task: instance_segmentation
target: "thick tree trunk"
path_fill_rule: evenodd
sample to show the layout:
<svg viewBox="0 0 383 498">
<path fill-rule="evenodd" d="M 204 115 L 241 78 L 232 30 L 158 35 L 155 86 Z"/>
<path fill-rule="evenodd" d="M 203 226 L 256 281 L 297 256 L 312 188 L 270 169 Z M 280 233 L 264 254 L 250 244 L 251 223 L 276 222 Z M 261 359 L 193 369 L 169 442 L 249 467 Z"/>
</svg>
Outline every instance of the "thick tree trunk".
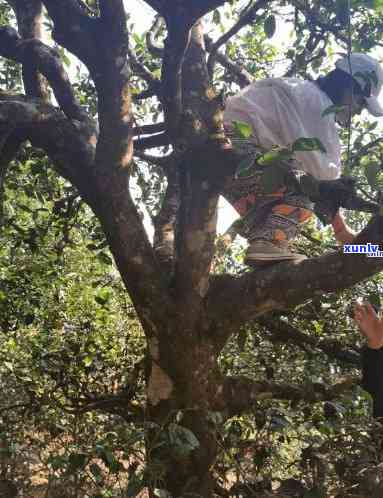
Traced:
<svg viewBox="0 0 383 498">
<path fill-rule="evenodd" d="M 172 498 L 191 496 L 207 498 L 213 496 L 214 482 L 211 471 L 217 455 L 217 443 L 211 419 L 211 413 L 216 406 L 217 388 L 221 380 L 216 361 L 217 355 L 212 344 L 205 339 L 201 341 L 201 334 L 186 328 L 181 331 L 178 324 L 176 333 L 172 334 L 173 341 L 165 341 L 159 346 L 156 340 L 151 341 L 147 381 L 148 409 L 148 419 L 157 425 L 148 438 L 148 464 L 161 469 L 163 488 L 169 492 Z M 185 440 L 185 445 L 174 439 L 178 437 Z"/>
<path fill-rule="evenodd" d="M 217 443 L 211 429 L 207 411 L 193 409 L 185 415 L 180 423 L 181 428 L 187 428 L 194 434 L 199 443 L 199 447 L 188 454 L 178 453 L 174 447 L 165 446 L 154 450 L 151 446 L 158 437 L 158 432 L 153 431 L 153 438 L 149 438 L 148 445 L 150 456 L 148 463 L 160 471 L 161 483 L 160 487 L 166 490 L 172 498 L 177 498 L 189 496 L 205 498 L 213 497 L 214 481 L 211 470 L 217 454 Z M 150 419 L 157 423 L 162 419 L 164 409 L 150 410 Z M 176 408 L 168 411 L 168 418 L 172 420 L 172 414 L 176 412 Z M 165 425 L 162 429 L 163 433 L 171 431 L 171 427 Z"/>
</svg>

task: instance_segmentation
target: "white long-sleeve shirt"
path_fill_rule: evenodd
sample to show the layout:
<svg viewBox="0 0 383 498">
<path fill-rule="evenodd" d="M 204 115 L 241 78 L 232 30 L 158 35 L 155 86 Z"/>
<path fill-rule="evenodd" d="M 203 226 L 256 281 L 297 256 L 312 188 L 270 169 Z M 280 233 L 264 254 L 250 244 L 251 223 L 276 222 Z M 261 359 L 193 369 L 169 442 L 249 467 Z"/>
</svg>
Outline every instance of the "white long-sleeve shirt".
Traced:
<svg viewBox="0 0 383 498">
<path fill-rule="evenodd" d="M 297 167 L 321 180 L 331 180 L 339 177 L 341 168 L 340 154 L 341 150 L 339 137 L 335 124 L 334 114 L 322 115 L 323 111 L 334 104 L 329 98 L 315 83 L 294 78 L 269 78 L 252 83 L 234 96 L 228 99 L 224 116 L 225 125 L 229 126 L 234 121 L 242 121 L 251 125 L 253 132 L 252 139 L 261 147 L 268 150 L 274 146 L 288 147 L 299 138 L 318 138 L 326 149 L 326 154 L 319 151 L 296 152 L 294 156 L 298 163 Z"/>
</svg>

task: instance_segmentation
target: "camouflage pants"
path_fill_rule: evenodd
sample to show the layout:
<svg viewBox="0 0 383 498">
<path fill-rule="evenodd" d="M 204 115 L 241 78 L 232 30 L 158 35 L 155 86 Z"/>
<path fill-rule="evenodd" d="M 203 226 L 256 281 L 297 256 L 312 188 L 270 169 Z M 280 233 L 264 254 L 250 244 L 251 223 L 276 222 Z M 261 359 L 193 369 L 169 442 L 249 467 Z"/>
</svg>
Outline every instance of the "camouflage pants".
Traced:
<svg viewBox="0 0 383 498">
<path fill-rule="evenodd" d="M 306 196 L 299 192 L 290 190 L 286 186 L 268 195 L 262 191 L 261 184 L 262 171 L 254 167 L 254 172 L 243 178 L 236 178 L 228 181 L 222 194 L 233 206 L 241 216 L 240 228 L 238 233 L 250 242 L 258 240 L 265 240 L 282 245 L 295 238 L 299 230 L 299 226 L 312 216 L 313 204 Z M 253 142 L 229 134 L 234 148 L 244 155 L 256 155 L 259 151 Z M 299 175 L 298 170 L 293 171 Z"/>
</svg>

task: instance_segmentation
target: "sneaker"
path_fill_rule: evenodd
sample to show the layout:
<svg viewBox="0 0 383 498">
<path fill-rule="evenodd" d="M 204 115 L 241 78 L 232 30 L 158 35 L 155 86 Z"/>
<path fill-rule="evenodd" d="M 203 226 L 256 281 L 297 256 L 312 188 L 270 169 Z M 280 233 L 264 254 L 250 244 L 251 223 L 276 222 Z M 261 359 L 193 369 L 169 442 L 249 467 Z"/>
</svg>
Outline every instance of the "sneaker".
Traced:
<svg viewBox="0 0 383 498">
<path fill-rule="evenodd" d="M 265 240 L 259 240 L 251 243 L 245 255 L 244 263 L 248 265 L 264 264 L 271 263 L 276 263 L 284 261 L 293 261 L 297 262 L 308 258 L 302 254 L 293 253 L 288 250 L 287 244 L 282 246 Z"/>
</svg>

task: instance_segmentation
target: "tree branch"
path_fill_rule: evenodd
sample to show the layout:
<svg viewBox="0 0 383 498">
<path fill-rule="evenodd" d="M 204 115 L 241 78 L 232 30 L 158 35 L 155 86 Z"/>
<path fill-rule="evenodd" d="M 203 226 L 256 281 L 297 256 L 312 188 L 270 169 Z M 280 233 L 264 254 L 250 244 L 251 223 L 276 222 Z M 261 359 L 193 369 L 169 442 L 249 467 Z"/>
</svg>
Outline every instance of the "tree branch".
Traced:
<svg viewBox="0 0 383 498">
<path fill-rule="evenodd" d="M 100 19 L 89 16 L 87 11 L 79 0 L 42 0 L 43 4 L 46 8 L 50 17 L 53 21 L 54 27 L 52 34 L 54 40 L 60 45 L 72 53 L 84 63 L 93 74 L 97 74 L 97 68 L 103 64 L 103 60 L 99 57 L 105 49 L 105 39 L 102 33 L 104 30 Z"/>
<path fill-rule="evenodd" d="M 191 27 L 182 14 L 180 16 L 168 19 L 167 22 L 168 35 L 165 41 L 164 55 L 163 60 L 161 81 L 162 89 L 162 100 L 164 107 L 165 120 L 168 133 L 173 142 L 178 138 L 179 126 L 183 110 L 182 101 L 182 66 L 185 54 L 190 41 L 190 31 Z"/>
<path fill-rule="evenodd" d="M 99 4 L 100 14 L 101 19 L 112 31 L 113 35 L 118 37 L 122 41 L 124 37 L 126 32 L 126 15 L 123 0 L 99 0 Z"/>
<path fill-rule="evenodd" d="M 22 131 L 24 138 L 30 139 L 33 145 L 43 148 L 55 163 L 60 174 L 77 186 L 84 196 L 86 194 L 88 182 L 86 176 L 93 164 L 95 151 L 96 134 L 93 124 L 86 122 L 70 121 L 52 105 L 40 102 L 33 102 L 19 95 L 8 95 L 0 92 L 0 126 L 6 126 L 10 132 L 16 134 Z"/>
<path fill-rule="evenodd" d="M 200 18 L 207 14 L 209 12 L 225 4 L 227 0 L 178 0 L 176 6 L 173 0 L 145 0 L 145 2 L 153 8 L 153 9 L 164 17 L 178 14 L 175 13 L 175 8 L 179 11 L 184 11 L 190 21 L 190 26 L 196 22 Z"/>
<path fill-rule="evenodd" d="M 299 401 L 306 401 L 312 403 L 320 401 L 329 401 L 337 398 L 344 392 L 346 392 L 358 384 L 359 380 L 353 376 L 331 386 L 327 386 L 322 383 L 318 383 L 306 382 L 302 385 L 294 385 L 286 383 L 276 383 L 264 381 L 255 382 L 251 379 L 244 377 L 226 377 L 223 386 L 223 402 L 230 417 L 250 411 L 256 402 L 266 399 L 277 399 Z"/>
<path fill-rule="evenodd" d="M 174 312 L 173 301 L 169 298 L 168 291 L 153 250 L 148 239 L 140 217 L 130 195 L 127 174 L 123 169 L 111 170 L 106 174 L 101 174 L 95 167 L 95 131 L 89 124 L 70 121 L 60 112 L 51 105 L 23 100 L 19 96 L 15 97 L 0 95 L 0 127 L 5 126 L 12 131 L 24 130 L 32 145 L 43 149 L 53 161 L 58 172 L 76 186 L 82 197 L 91 207 L 100 221 L 123 280 L 135 306 L 144 329 L 153 333 L 153 323 L 167 323 Z"/>
<path fill-rule="evenodd" d="M 162 26 L 163 22 L 163 18 L 157 15 L 155 21 L 151 28 L 146 35 L 146 42 L 148 49 L 150 53 L 153 57 L 159 57 L 159 58 L 163 57 L 164 51 L 164 47 L 156 44 L 155 40 L 158 35 L 158 33 Z"/>
<path fill-rule="evenodd" d="M 138 102 L 145 99 L 150 98 L 154 96 L 160 96 L 161 94 L 161 84 L 159 80 L 155 80 L 156 82 L 155 86 L 150 86 L 145 90 L 139 93 L 134 95 L 133 98 L 134 102 Z"/>
<path fill-rule="evenodd" d="M 185 58 L 183 70 L 183 88 L 184 116 L 179 134 L 179 143 L 183 143 L 189 150 L 180 161 L 180 194 L 181 202 L 177 223 L 175 284 L 178 296 L 183 296 L 188 300 L 197 302 L 206 294 L 211 263 L 215 249 L 216 221 L 218 197 L 228 172 L 227 166 L 229 154 L 225 154 L 225 141 L 223 125 L 223 104 L 220 96 L 216 96 L 211 86 L 206 64 L 206 56 L 202 26 L 200 22 L 192 28 L 191 42 Z"/>
<path fill-rule="evenodd" d="M 145 0 L 146 3 L 151 7 L 158 13 L 162 13 L 164 8 L 164 0 Z"/>
<path fill-rule="evenodd" d="M 147 149 L 165 146 L 170 144 L 170 140 L 167 133 L 163 132 L 158 134 L 146 137 L 141 138 L 134 140 L 134 149 L 141 151 Z"/>
<path fill-rule="evenodd" d="M 351 349 L 348 349 L 338 341 L 331 339 L 319 338 L 309 334 L 305 334 L 288 323 L 281 319 L 274 319 L 266 316 L 257 319 L 257 322 L 267 330 L 275 341 L 286 343 L 286 342 L 295 344 L 305 350 L 307 350 L 307 346 L 323 351 L 326 355 L 336 359 L 344 363 L 347 363 L 359 367 L 360 365 L 360 354 Z"/>
<path fill-rule="evenodd" d="M 134 53 L 133 49 L 129 48 L 128 47 L 127 51 L 129 62 L 131 65 L 133 72 L 143 79 L 147 82 L 150 88 L 160 88 L 160 81 L 153 76 L 151 72 L 147 69 L 145 65 L 140 62 L 137 58 L 135 53 Z"/>
<path fill-rule="evenodd" d="M 292 4 L 299 10 L 300 10 L 305 17 L 306 18 L 307 26 L 310 31 L 316 27 L 320 28 L 322 35 L 326 33 L 332 33 L 336 39 L 341 41 L 345 44 L 348 44 L 348 39 L 347 35 L 343 34 L 339 27 L 330 22 L 323 21 L 319 16 L 317 8 L 310 8 L 309 4 L 306 3 L 299 0 L 293 0 Z"/>
<path fill-rule="evenodd" d="M 230 59 L 229 57 L 222 53 L 217 51 L 215 55 L 215 60 L 221 64 L 234 78 L 240 87 L 243 88 L 248 85 L 253 81 L 252 75 L 244 68 Z M 205 41 L 207 50 L 210 51 L 213 43 L 209 36 L 205 34 Z"/>
<path fill-rule="evenodd" d="M 254 22 L 257 18 L 257 14 L 260 9 L 264 9 L 269 2 L 269 0 L 257 0 L 257 2 L 252 6 L 240 15 L 239 20 L 225 33 L 214 43 L 213 42 L 210 48 L 210 55 L 208 61 L 208 69 L 211 78 L 213 76 L 216 57 L 218 51 L 221 46 L 226 43 L 234 36 L 244 27 Z"/>
<path fill-rule="evenodd" d="M 96 153 L 96 169 L 101 174 L 110 169 L 126 169 L 129 165 L 133 154 L 131 99 L 129 85 L 129 69 L 127 60 L 128 48 L 128 40 L 126 24 L 126 16 L 123 6 L 122 0 L 104 1 L 100 4 L 101 12 L 101 18 L 90 18 L 81 7 L 76 0 L 42 0 L 55 24 L 54 35 L 55 40 L 80 58 L 89 69 L 92 78 L 95 84 L 98 96 L 98 110 L 100 130 Z"/>
<path fill-rule="evenodd" d="M 140 406 L 131 403 L 131 399 L 132 397 L 130 393 L 122 393 L 118 394 L 114 394 L 96 398 L 93 400 L 74 407 L 71 411 L 74 413 L 80 414 L 98 410 L 102 412 L 116 414 L 131 422 L 134 422 L 138 423 L 144 421 L 145 417 L 144 418 L 145 413 L 144 409 Z"/>
<path fill-rule="evenodd" d="M 215 45 L 216 46 L 214 60 L 218 62 L 233 76 L 240 87 L 243 88 L 251 83 L 253 79 L 252 75 L 244 68 L 234 62 L 226 55 L 218 52 L 218 48 L 221 46 L 220 39 L 215 44 L 208 35 L 205 35 L 206 48 L 209 53 Z M 161 16 L 158 16 L 151 30 L 149 30 L 146 36 L 146 42 L 150 53 L 156 57 L 163 57 L 164 51 L 164 47 L 155 43 L 155 38 L 158 26 L 161 20 Z M 158 89 L 155 89 L 151 92 L 146 91 L 140 96 L 136 96 L 137 101 L 138 99 L 150 97 L 158 93 Z M 225 42 L 225 40 L 222 36 L 223 42 Z M 209 61 L 212 59 L 209 56 Z M 212 76 L 211 71 L 209 76 Z"/>
<path fill-rule="evenodd" d="M 233 331 L 242 324 L 272 310 L 290 308 L 324 292 L 335 292 L 349 287 L 383 270 L 383 258 L 368 258 L 364 255 L 351 255 L 339 253 L 330 253 L 298 263 L 279 263 L 268 268 L 248 272 L 239 277 L 225 275 L 214 277 L 207 298 L 207 302 L 210 307 L 212 320 L 216 325 L 218 343 L 221 347 Z M 364 244 L 380 244 L 383 237 L 383 216 L 375 216 L 366 227 L 356 238 L 355 243 Z"/>
<path fill-rule="evenodd" d="M 165 123 L 161 122 L 160 123 L 156 123 L 138 126 L 134 127 L 132 131 L 135 136 L 154 134 L 159 133 L 165 131 Z"/>
<path fill-rule="evenodd" d="M 47 78 L 53 89 L 56 98 L 61 108 L 68 118 L 80 120 L 88 119 L 86 112 L 81 107 L 75 96 L 67 74 L 64 68 L 59 55 L 55 50 L 36 39 L 21 40 L 13 28 L 7 27 L 5 28 L 0 28 L 0 55 L 21 63 L 26 67 L 30 65 L 36 70 L 37 69 Z"/>
<path fill-rule="evenodd" d="M 175 233 L 175 227 L 180 200 L 179 181 L 179 176 L 177 166 L 173 161 L 168 159 L 166 171 L 168 184 L 162 206 L 160 211 L 153 221 L 155 231 L 154 234 L 153 246 L 157 257 L 169 276 L 173 273 Z"/>
<path fill-rule="evenodd" d="M 252 75 L 244 68 L 230 59 L 230 58 L 223 54 L 219 52 L 217 52 L 215 57 L 217 62 L 218 62 L 232 75 L 233 75 L 239 86 L 243 88 L 251 83 L 253 79 Z"/>
<path fill-rule="evenodd" d="M 127 169 L 132 159 L 133 151 L 132 118 L 131 97 L 129 83 L 130 76 L 128 62 L 128 35 L 126 25 L 127 19 L 121 0 L 115 0 L 110 4 L 104 0 L 102 12 L 111 23 L 111 27 L 106 21 L 102 24 L 100 33 L 103 46 L 98 41 L 99 51 L 99 60 L 95 71 L 91 73 L 94 80 L 98 95 L 98 108 L 100 128 L 100 134 L 97 146 L 96 161 L 97 168 L 101 171 L 112 168 Z M 114 12 L 113 6 L 117 8 L 118 18 Z"/>
<path fill-rule="evenodd" d="M 168 171 L 169 167 L 169 162 L 171 162 L 172 158 L 172 154 L 167 155 L 163 156 L 157 156 L 138 151 L 134 151 L 134 156 L 135 156 L 150 164 L 157 165 L 155 166 L 159 166 L 162 168 L 166 171 Z"/>
<path fill-rule="evenodd" d="M 41 0 L 8 0 L 16 14 L 19 33 L 22 39 L 27 40 L 35 39 L 40 41 L 42 36 L 42 31 L 41 27 L 43 18 L 42 13 L 42 5 Z M 33 65 L 32 61 L 25 60 L 23 64 L 23 79 L 26 95 L 31 97 L 40 98 L 48 103 L 50 98 L 46 83 Z"/>
</svg>

